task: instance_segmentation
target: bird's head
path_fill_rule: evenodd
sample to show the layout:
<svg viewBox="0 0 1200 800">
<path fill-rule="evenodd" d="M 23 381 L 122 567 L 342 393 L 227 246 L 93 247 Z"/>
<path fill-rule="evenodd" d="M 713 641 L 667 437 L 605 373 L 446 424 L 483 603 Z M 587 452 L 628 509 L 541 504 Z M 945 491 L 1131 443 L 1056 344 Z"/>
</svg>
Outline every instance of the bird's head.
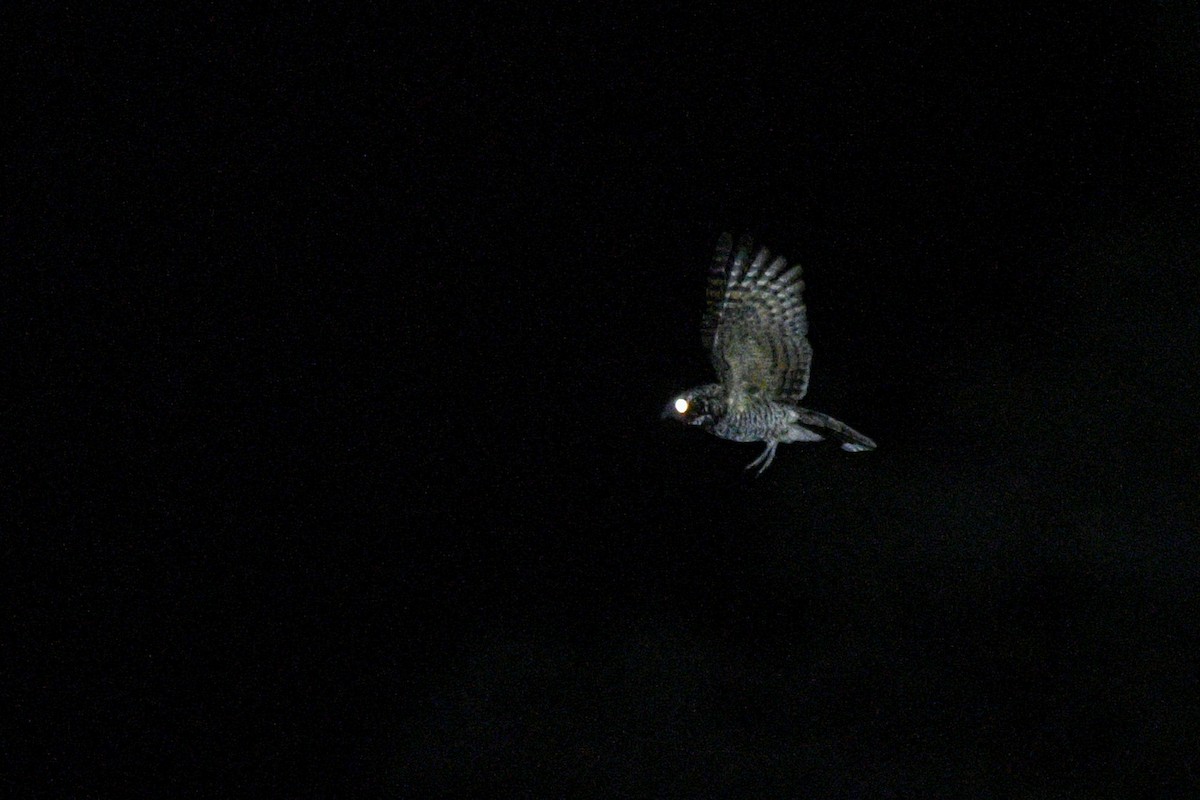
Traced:
<svg viewBox="0 0 1200 800">
<path fill-rule="evenodd" d="M 688 425 L 708 427 L 714 424 L 721 413 L 723 403 L 718 386 L 714 384 L 683 392 L 677 395 L 672 399 L 662 414 L 663 418 L 673 418 Z"/>
</svg>

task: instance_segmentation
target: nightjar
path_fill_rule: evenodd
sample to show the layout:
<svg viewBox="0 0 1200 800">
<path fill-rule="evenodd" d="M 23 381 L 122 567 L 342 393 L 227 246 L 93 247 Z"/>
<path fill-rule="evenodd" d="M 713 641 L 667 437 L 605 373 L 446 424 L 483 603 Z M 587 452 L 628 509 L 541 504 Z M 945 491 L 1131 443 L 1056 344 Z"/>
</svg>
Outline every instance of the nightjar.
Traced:
<svg viewBox="0 0 1200 800">
<path fill-rule="evenodd" d="M 795 405 L 807 392 L 812 351 L 807 337 L 807 318 L 802 296 L 804 285 L 799 264 L 789 269 L 785 257 L 772 258 L 767 248 L 760 248 L 751 259 L 752 240 L 743 236 L 735 253 L 731 235 L 722 234 L 710 270 L 702 332 L 704 344 L 710 354 L 719 382 L 695 388 L 678 395 L 664 413 L 686 424 L 699 426 L 719 437 L 740 442 L 762 441 L 767 447 L 746 469 L 759 466 L 759 474 L 772 463 L 779 443 L 822 440 L 827 437 L 839 442 L 843 450 L 857 452 L 874 449 L 876 443 L 836 419 Z"/>
</svg>

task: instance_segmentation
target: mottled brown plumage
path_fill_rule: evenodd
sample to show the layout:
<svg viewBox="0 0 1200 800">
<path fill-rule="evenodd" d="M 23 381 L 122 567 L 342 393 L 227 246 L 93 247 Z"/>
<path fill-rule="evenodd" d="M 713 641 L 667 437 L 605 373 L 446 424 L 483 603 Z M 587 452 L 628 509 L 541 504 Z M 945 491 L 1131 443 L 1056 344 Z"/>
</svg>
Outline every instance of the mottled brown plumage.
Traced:
<svg viewBox="0 0 1200 800">
<path fill-rule="evenodd" d="M 749 467 L 761 465 L 760 472 L 772 462 L 777 445 L 782 442 L 817 441 L 829 436 L 839 442 L 844 450 L 855 452 L 874 449 L 874 442 L 835 419 L 795 405 L 806 394 L 813 351 L 807 339 L 807 318 L 802 296 L 804 285 L 799 264 L 789 268 L 783 256 L 772 259 L 767 248 L 760 248 L 751 259 L 752 241 L 745 236 L 734 251 L 731 235 L 722 234 L 710 269 L 702 333 L 704 344 L 710 355 L 720 383 L 698 387 L 677 397 L 668 412 L 686 424 L 697 425 L 722 438 L 738 441 L 764 441 L 767 448 Z"/>
</svg>

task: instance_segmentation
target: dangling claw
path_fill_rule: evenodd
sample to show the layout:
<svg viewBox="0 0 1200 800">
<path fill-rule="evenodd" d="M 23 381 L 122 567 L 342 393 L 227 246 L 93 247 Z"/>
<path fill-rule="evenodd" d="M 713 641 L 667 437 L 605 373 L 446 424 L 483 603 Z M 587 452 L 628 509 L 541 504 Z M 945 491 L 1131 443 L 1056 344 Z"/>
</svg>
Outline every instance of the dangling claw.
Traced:
<svg viewBox="0 0 1200 800">
<path fill-rule="evenodd" d="M 754 461 L 747 465 L 746 469 L 750 469 L 761 464 L 760 468 L 756 474 L 761 474 L 773 461 L 778 443 L 777 441 L 769 441 L 763 452 Z"/>
</svg>

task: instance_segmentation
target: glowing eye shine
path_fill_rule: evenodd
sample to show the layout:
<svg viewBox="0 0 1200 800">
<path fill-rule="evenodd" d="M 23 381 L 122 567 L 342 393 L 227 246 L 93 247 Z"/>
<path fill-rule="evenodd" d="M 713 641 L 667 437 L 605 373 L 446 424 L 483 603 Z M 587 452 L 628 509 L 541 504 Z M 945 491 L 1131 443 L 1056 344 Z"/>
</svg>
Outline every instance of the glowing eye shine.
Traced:
<svg viewBox="0 0 1200 800">
<path fill-rule="evenodd" d="M 686 399 L 682 398 L 675 399 L 674 406 L 675 410 L 680 414 L 684 414 L 688 409 L 689 404 Z"/>
</svg>

